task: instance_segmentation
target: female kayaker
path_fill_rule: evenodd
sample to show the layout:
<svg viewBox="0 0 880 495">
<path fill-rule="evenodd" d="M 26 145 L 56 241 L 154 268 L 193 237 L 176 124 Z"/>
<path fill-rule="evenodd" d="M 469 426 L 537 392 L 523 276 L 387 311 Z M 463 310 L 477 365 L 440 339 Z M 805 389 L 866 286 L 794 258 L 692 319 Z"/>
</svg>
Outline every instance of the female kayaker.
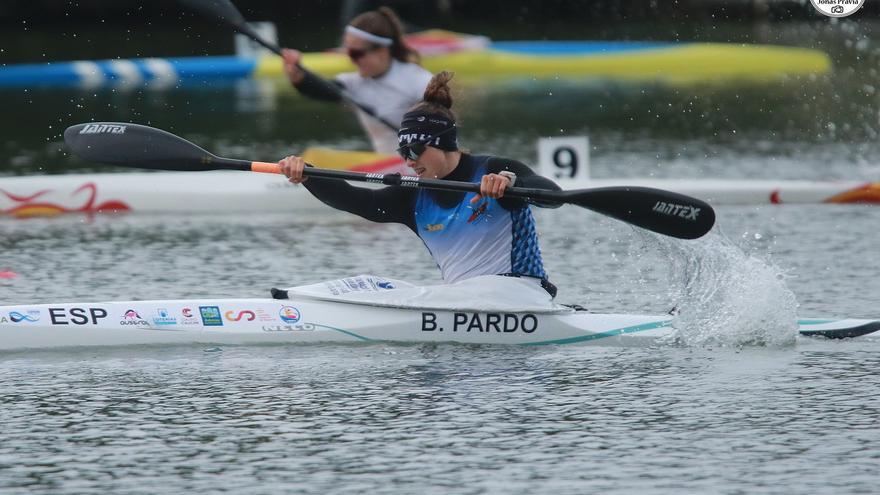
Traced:
<svg viewBox="0 0 880 495">
<path fill-rule="evenodd" d="M 291 49 L 283 49 L 284 68 L 291 83 L 304 95 L 317 99 L 336 102 L 341 101 L 338 89 L 342 89 L 351 100 L 370 108 L 380 117 L 396 126 L 401 122 L 403 114 L 420 99 L 432 74 L 418 65 L 419 57 L 416 51 L 407 46 L 403 38 L 403 29 L 397 16 L 390 8 L 382 7 L 377 10 L 363 13 L 356 17 L 345 29 L 343 37 L 343 48 L 357 68 L 357 72 L 338 74 L 331 83 L 339 87 L 335 90 L 327 87 L 326 82 L 303 71 L 297 65 L 301 57 L 301 52 Z M 396 128 L 392 129 L 358 108 L 357 115 L 376 152 L 390 154 L 397 148 Z"/>
<path fill-rule="evenodd" d="M 504 197 L 505 189 L 511 186 L 559 190 L 555 183 L 534 173 L 531 168 L 515 160 L 487 155 L 475 155 L 459 149 L 455 114 L 451 110 L 453 102 L 448 83 L 453 74 L 443 71 L 429 82 L 422 101 L 405 114 L 398 135 L 399 153 L 419 177 L 480 183 L 480 194 L 431 190 L 423 188 L 389 187 L 378 189 L 357 187 L 341 181 L 306 177 L 302 174 L 305 164 L 301 157 L 289 156 L 279 162 L 283 173 L 294 183 L 302 183 L 316 197 L 332 207 L 353 213 L 375 222 L 394 222 L 406 225 L 421 238 L 441 270 L 444 281 L 451 283 L 482 275 L 503 275 L 532 278 L 555 297 L 555 291 L 544 269 L 533 218 L 528 203 L 521 199 Z M 555 207 L 559 204 L 535 204 L 544 207 Z"/>
</svg>

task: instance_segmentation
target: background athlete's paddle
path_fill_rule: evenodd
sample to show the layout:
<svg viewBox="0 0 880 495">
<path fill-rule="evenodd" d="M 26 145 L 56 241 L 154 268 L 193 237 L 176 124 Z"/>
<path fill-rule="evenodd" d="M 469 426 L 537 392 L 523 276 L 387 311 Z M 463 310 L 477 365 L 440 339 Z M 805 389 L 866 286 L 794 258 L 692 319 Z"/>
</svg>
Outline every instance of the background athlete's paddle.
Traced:
<svg viewBox="0 0 880 495">
<path fill-rule="evenodd" d="M 238 170 L 280 174 L 280 167 L 277 163 L 255 162 L 219 157 L 176 135 L 151 127 L 127 123 L 85 123 L 66 128 L 64 135 L 65 142 L 72 153 L 88 161 L 138 168 L 183 171 Z M 505 191 L 506 196 L 549 203 L 574 204 L 658 233 L 684 239 L 693 239 L 703 236 L 712 228 L 715 218 L 714 210 L 704 201 L 673 192 L 643 187 L 618 186 L 564 191 L 557 191 L 512 187 Z M 467 192 L 479 192 L 480 184 L 436 179 L 423 179 L 395 174 L 379 174 L 308 168 L 303 173 L 311 177 L 378 183 L 394 186 L 416 187 Z"/>
<path fill-rule="evenodd" d="M 249 26 L 240 12 L 230 0 L 178 0 L 184 5 L 206 17 L 217 19 L 226 24 L 236 31 L 250 38 L 261 45 L 280 56 L 283 52 L 279 46 L 264 39 Z M 323 85 L 339 95 L 344 101 L 355 106 L 392 130 L 396 132 L 399 126 L 380 117 L 373 108 L 353 100 L 338 86 L 324 79 L 305 68 L 300 64 L 296 65 L 309 76 L 321 81 Z"/>
</svg>

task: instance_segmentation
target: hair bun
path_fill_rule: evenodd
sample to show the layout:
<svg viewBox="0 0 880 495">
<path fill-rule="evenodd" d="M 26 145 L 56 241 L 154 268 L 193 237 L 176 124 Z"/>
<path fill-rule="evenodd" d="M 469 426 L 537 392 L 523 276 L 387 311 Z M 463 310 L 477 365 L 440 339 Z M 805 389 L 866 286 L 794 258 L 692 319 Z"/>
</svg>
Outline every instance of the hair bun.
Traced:
<svg viewBox="0 0 880 495">
<path fill-rule="evenodd" d="M 453 104 L 453 100 L 449 83 L 454 76 L 454 73 L 447 71 L 443 71 L 432 77 L 425 90 L 423 97 L 423 101 L 449 109 L 451 109 Z"/>
</svg>

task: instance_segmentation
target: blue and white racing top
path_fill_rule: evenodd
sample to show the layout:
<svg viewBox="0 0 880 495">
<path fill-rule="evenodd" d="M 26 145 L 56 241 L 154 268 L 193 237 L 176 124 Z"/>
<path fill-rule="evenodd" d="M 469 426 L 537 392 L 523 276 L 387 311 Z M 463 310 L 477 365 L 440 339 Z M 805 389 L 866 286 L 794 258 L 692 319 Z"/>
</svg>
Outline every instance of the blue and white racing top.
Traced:
<svg viewBox="0 0 880 495">
<path fill-rule="evenodd" d="M 332 207 L 353 213 L 372 221 L 401 223 L 406 225 L 422 239 L 440 269 L 445 282 L 452 283 L 482 275 L 514 275 L 547 279 L 542 260 L 534 220 L 528 202 L 514 198 L 484 198 L 472 204 L 475 193 L 450 192 L 416 188 L 390 187 L 374 189 L 353 186 L 344 182 L 327 179 L 310 178 L 304 185 L 319 199 Z M 517 161 L 486 155 L 463 154 L 457 168 L 444 179 L 479 183 L 483 175 L 508 170 L 517 174 L 516 186 L 533 188 L 559 190 L 558 186 L 550 180 L 537 175 L 527 166 Z M 555 207 L 559 204 L 540 204 L 546 207 Z"/>
</svg>

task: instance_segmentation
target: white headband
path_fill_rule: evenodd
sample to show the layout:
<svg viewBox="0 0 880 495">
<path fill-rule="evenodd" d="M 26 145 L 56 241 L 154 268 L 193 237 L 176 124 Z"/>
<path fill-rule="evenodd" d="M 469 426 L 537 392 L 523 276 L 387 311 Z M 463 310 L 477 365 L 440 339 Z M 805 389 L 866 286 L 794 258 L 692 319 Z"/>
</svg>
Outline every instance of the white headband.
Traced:
<svg viewBox="0 0 880 495">
<path fill-rule="evenodd" d="M 351 25 L 346 25 L 345 32 L 361 39 L 383 46 L 389 46 L 393 44 L 393 40 L 391 38 L 383 37 L 368 32 L 355 27 Z"/>
</svg>

